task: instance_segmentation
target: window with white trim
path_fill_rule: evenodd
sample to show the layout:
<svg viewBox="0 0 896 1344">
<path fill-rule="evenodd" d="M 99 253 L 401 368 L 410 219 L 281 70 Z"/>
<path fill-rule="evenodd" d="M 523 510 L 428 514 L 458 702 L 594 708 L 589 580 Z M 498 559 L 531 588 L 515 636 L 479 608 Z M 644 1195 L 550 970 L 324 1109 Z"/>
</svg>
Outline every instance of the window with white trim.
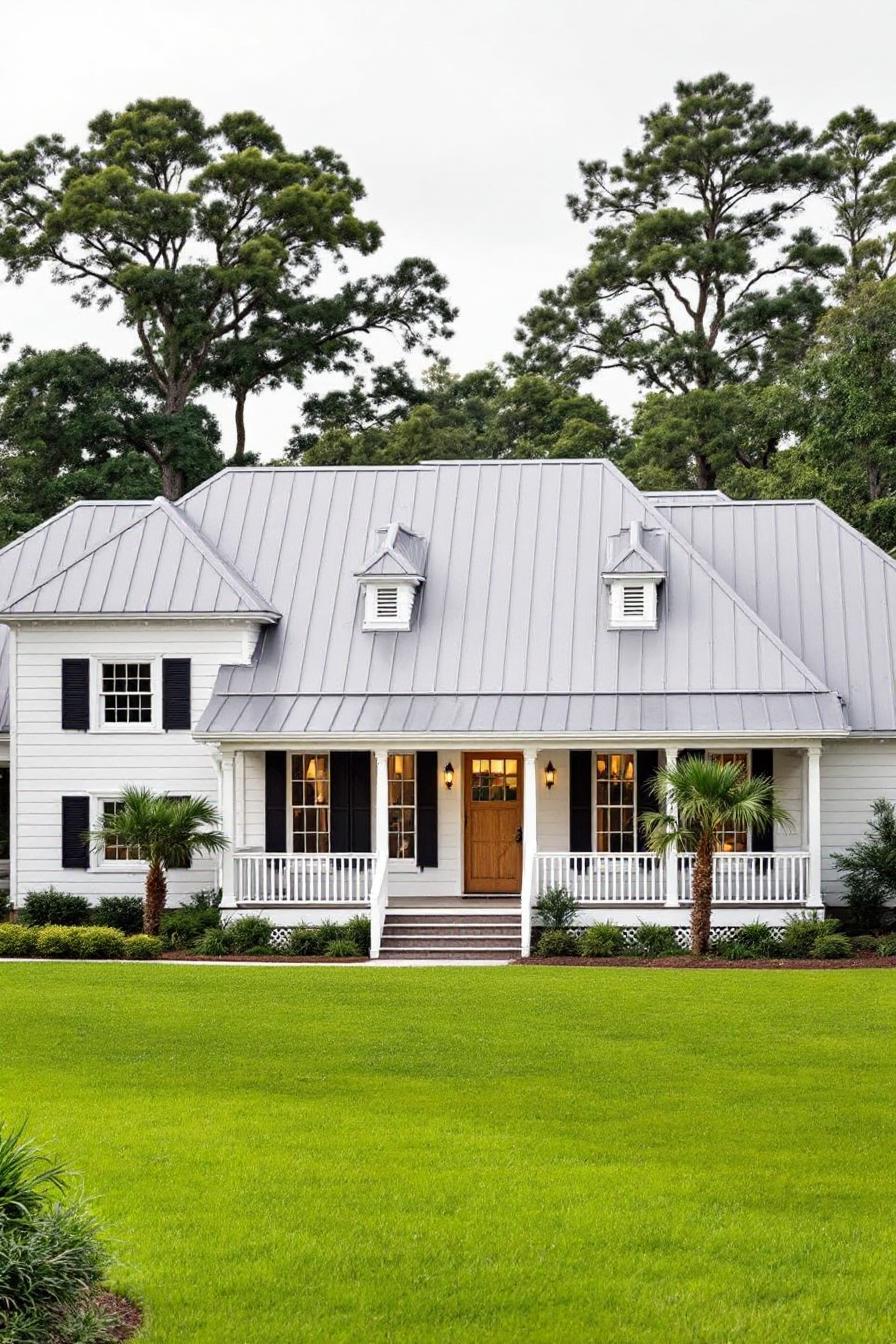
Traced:
<svg viewBox="0 0 896 1344">
<path fill-rule="evenodd" d="M 296 753 L 292 755 L 291 776 L 291 801 L 292 847 L 294 853 L 328 853 L 330 849 L 330 794 L 329 755 L 316 753 Z"/>
<path fill-rule="evenodd" d="M 731 853 L 743 853 L 750 849 L 750 828 L 737 829 L 727 828 L 716 833 L 716 848 L 718 852 Z M 751 758 L 749 752 L 708 752 L 708 758 L 725 764 L 740 764 L 748 777 L 751 772 Z"/>
<path fill-rule="evenodd" d="M 388 807 L 389 857 L 393 859 L 415 859 L 416 850 L 416 753 L 394 754 L 388 755 Z"/>
<path fill-rule="evenodd" d="M 123 862 L 139 862 L 141 857 L 138 848 L 107 842 L 103 848 L 101 857 L 104 863 Z M 122 802 L 118 799 L 101 799 L 99 805 L 102 824 L 106 824 L 121 810 Z"/>
<path fill-rule="evenodd" d="M 106 725 L 153 724 L 153 666 L 151 662 L 103 662 L 100 666 L 100 723 Z"/>
<path fill-rule="evenodd" d="M 634 753 L 609 753 L 597 752 L 595 758 L 596 853 L 631 853 L 636 851 L 637 821 L 636 776 L 636 758 Z"/>
</svg>

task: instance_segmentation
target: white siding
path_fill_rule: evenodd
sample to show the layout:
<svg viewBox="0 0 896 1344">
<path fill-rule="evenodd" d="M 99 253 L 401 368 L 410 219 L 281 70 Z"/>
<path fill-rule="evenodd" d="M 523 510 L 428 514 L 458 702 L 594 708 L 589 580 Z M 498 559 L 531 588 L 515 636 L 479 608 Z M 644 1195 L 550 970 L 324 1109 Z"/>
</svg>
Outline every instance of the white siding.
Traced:
<svg viewBox="0 0 896 1344">
<path fill-rule="evenodd" d="M 779 801 L 792 818 L 791 827 L 776 825 L 774 829 L 774 846 L 776 851 L 806 848 L 805 820 L 803 813 L 804 780 L 806 753 L 800 750 L 776 749 L 773 753 L 773 778 Z"/>
<path fill-rule="evenodd" d="M 65 657 L 142 660 L 163 656 L 190 657 L 192 668 L 192 720 L 194 725 L 208 700 L 221 663 L 243 662 L 254 643 L 256 630 L 245 622 L 117 621 L 90 626 L 80 623 L 43 623 L 19 629 L 14 645 L 16 806 L 14 812 L 17 896 L 19 903 L 29 890 L 50 885 L 96 898 L 105 894 L 142 894 L 143 866 L 129 864 L 98 866 L 85 870 L 61 868 L 61 796 L 88 795 L 93 799 L 114 796 L 127 784 L 143 784 L 160 791 L 209 795 L 217 804 L 218 784 L 212 751 L 206 744 L 194 742 L 189 732 L 137 731 L 63 732 L 60 726 L 61 660 Z M 169 884 L 172 904 L 193 890 L 217 883 L 216 859 L 198 859 L 191 869 L 170 873 Z"/>
<path fill-rule="evenodd" d="M 872 801 L 881 796 L 896 802 L 896 740 L 854 739 L 824 746 L 821 759 L 822 865 L 822 892 L 827 899 L 842 900 L 843 887 L 832 861 L 832 855 L 863 837 L 870 817 Z"/>
</svg>

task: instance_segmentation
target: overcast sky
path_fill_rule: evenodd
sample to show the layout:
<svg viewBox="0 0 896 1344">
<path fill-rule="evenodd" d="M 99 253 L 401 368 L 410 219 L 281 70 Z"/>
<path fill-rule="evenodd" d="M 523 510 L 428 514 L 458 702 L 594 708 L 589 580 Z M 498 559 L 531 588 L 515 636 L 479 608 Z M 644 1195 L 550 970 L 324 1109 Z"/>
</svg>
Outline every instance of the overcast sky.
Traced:
<svg viewBox="0 0 896 1344">
<path fill-rule="evenodd" d="M 386 230 L 377 268 L 408 254 L 430 256 L 447 275 L 460 316 L 448 353 L 460 371 L 497 359 L 511 346 L 515 321 L 544 288 L 584 257 L 586 232 L 569 218 L 564 195 L 577 187 L 578 159 L 615 156 L 638 136 L 638 117 L 670 96 L 675 81 L 722 69 L 771 98 L 777 115 L 821 127 L 834 112 L 864 102 L 883 116 L 896 117 L 893 57 L 896 22 L 892 0 L 701 0 L 441 0 L 154 0 L 149 6 L 126 0 L 19 0 L 7 13 L 0 55 L 0 146 L 10 149 L 38 133 L 58 131 L 77 141 L 90 117 L 104 107 L 115 111 L 136 97 L 185 96 L 211 116 L 251 107 L 273 122 L 291 149 L 322 143 L 339 151 L 367 186 L 367 211 Z M 18 289 L 0 288 L 0 328 L 39 348 L 89 341 L 111 352 L 130 348 L 111 316 L 77 309 L 66 291 L 34 278 Z M 269 458 L 281 451 L 297 412 L 298 394 L 287 391 L 255 401 L 249 412 L 250 445 Z M 632 392 L 619 375 L 607 373 L 593 388 L 618 412 L 625 412 Z"/>
</svg>

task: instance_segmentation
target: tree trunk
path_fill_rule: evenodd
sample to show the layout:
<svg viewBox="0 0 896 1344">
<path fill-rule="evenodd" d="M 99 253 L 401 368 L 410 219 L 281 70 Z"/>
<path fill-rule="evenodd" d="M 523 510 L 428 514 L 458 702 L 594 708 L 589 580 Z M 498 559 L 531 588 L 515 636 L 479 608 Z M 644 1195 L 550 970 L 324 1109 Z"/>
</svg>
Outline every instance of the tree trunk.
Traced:
<svg viewBox="0 0 896 1344">
<path fill-rule="evenodd" d="M 698 490 L 711 490 L 716 488 L 716 476 L 709 460 L 705 455 L 699 452 L 695 452 L 695 458 L 697 485 Z"/>
<path fill-rule="evenodd" d="M 713 876 L 713 836 L 705 836 L 698 842 L 691 882 L 692 905 L 691 914 L 691 950 L 694 955 L 701 956 L 707 953 L 710 941 Z"/>
<path fill-rule="evenodd" d="M 162 492 L 165 499 L 171 501 L 176 501 L 184 493 L 185 481 L 183 472 L 172 464 L 168 462 L 161 462 L 160 469 Z"/>
<path fill-rule="evenodd" d="M 144 933 L 154 936 L 158 936 L 161 916 L 165 909 L 167 885 L 164 867 L 159 862 L 151 862 L 146 877 L 144 911 Z"/>
<path fill-rule="evenodd" d="M 234 413 L 236 438 L 232 461 L 234 465 L 243 465 L 245 458 L 246 439 L 245 416 L 245 409 L 247 394 L 246 389 L 238 388 L 234 392 L 235 409 Z"/>
</svg>

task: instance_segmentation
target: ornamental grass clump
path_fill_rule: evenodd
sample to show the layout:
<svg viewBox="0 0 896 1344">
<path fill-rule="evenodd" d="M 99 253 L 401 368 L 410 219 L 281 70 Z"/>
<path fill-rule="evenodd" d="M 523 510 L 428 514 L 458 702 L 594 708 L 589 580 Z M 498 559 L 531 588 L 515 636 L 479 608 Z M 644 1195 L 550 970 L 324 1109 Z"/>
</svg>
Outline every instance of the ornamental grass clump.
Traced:
<svg viewBox="0 0 896 1344">
<path fill-rule="evenodd" d="M 815 945 L 819 938 L 839 932 L 840 926 L 838 921 L 834 919 L 827 920 L 817 918 L 810 914 L 791 915 L 786 921 L 780 939 L 780 951 L 783 956 L 796 959 L 803 959 L 812 957 Z"/>
<path fill-rule="evenodd" d="M 574 927 L 577 915 L 577 905 L 574 897 L 562 886 L 548 889 L 540 895 L 535 905 L 537 922 L 545 931 L 562 930 L 570 930 Z"/>
<path fill-rule="evenodd" d="M 675 929 L 669 926 L 644 922 L 635 927 L 631 942 L 632 954 L 647 958 L 658 958 L 684 955 L 685 951 L 678 943 Z"/>
<path fill-rule="evenodd" d="M 820 934 L 815 942 L 811 954 L 813 959 L 825 960 L 850 958 L 853 954 L 852 942 L 849 937 L 841 933 L 834 933 Z"/>
<path fill-rule="evenodd" d="M 104 1344 L 122 1336 L 117 1331 L 117 1323 L 96 1297 L 111 1260 L 100 1239 L 98 1226 L 81 1199 L 71 1195 L 69 1177 L 60 1167 L 52 1165 L 22 1131 L 0 1128 L 0 1339 L 6 1344 Z"/>
</svg>

